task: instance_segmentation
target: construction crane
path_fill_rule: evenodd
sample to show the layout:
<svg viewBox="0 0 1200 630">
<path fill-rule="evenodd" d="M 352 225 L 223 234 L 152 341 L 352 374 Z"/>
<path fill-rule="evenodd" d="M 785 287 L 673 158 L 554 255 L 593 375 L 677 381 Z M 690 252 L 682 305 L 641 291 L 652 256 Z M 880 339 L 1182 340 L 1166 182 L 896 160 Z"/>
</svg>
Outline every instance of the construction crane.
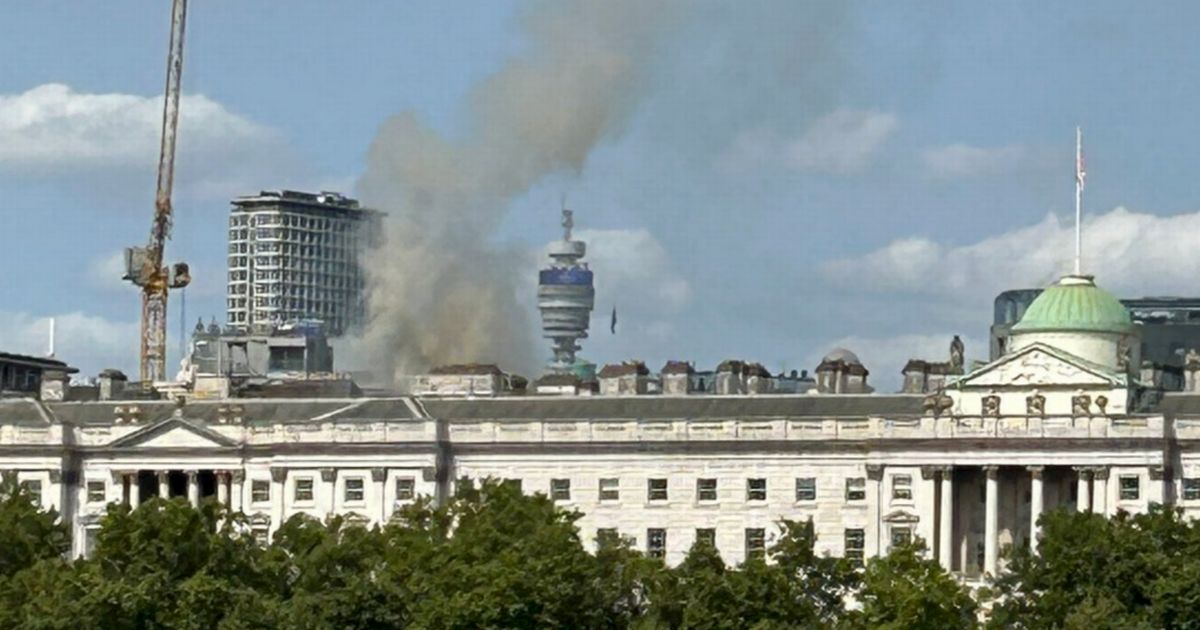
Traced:
<svg viewBox="0 0 1200 630">
<path fill-rule="evenodd" d="M 125 279 L 142 289 L 141 337 L 140 346 L 140 378 L 143 391 L 152 391 L 155 382 L 166 379 L 167 307 L 169 290 L 186 287 L 191 281 L 187 263 L 175 263 L 168 268 L 163 264 L 165 244 L 171 235 L 172 219 L 171 201 L 180 93 L 187 0 L 173 0 L 158 173 L 154 215 L 149 241 L 146 247 L 130 247 L 125 250 Z"/>
</svg>

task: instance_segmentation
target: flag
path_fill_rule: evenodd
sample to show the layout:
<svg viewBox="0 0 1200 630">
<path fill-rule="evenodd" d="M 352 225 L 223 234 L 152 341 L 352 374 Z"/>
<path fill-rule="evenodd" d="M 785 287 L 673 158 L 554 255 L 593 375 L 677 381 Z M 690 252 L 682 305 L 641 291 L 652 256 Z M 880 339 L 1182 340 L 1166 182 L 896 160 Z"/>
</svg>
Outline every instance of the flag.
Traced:
<svg viewBox="0 0 1200 630">
<path fill-rule="evenodd" d="M 617 323 L 617 311 L 615 305 L 614 305 L 611 316 L 610 332 L 615 335 Z"/>
</svg>

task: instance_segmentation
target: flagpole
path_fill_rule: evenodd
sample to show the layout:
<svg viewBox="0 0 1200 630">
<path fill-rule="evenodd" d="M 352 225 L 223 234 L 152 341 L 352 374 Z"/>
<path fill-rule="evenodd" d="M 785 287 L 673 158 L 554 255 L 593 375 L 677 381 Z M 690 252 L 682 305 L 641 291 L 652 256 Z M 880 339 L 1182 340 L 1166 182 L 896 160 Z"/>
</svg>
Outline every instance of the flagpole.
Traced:
<svg viewBox="0 0 1200 630">
<path fill-rule="evenodd" d="M 1075 213 L 1075 245 L 1074 272 L 1076 276 L 1082 275 L 1081 268 L 1081 259 L 1082 243 L 1081 230 L 1082 208 L 1083 173 L 1081 128 L 1077 126 L 1076 178 Z"/>
</svg>

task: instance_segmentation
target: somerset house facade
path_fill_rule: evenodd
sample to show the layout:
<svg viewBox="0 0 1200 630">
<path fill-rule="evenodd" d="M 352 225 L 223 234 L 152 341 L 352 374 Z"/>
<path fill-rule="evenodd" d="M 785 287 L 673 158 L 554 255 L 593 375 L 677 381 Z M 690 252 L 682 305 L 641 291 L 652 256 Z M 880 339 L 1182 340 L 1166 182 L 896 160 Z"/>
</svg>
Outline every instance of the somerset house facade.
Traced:
<svg viewBox="0 0 1200 630">
<path fill-rule="evenodd" d="M 343 515 L 366 524 L 386 522 L 399 507 L 419 496 L 447 497 L 456 478 L 502 477 L 584 514 L 578 524 L 586 542 L 605 529 L 630 537 L 646 552 L 678 563 L 698 538 L 711 538 L 727 561 L 735 563 L 771 544 L 779 518 L 814 521 L 819 552 L 858 557 L 881 554 L 898 541 L 920 536 L 933 559 L 966 576 L 997 572 L 1006 546 L 1037 545 L 1037 515 L 1061 507 L 1109 514 L 1142 511 L 1155 502 L 1175 503 L 1191 513 L 1200 512 L 1200 394 L 1194 393 L 1200 355 L 1188 360 L 1186 391 L 1165 393 L 1141 386 L 1138 329 L 1118 301 L 1085 276 L 1067 276 L 1041 294 L 1011 331 L 1005 353 L 994 361 L 952 374 L 916 393 L 878 394 L 865 387 L 865 370 L 850 351 L 833 352 L 818 370 L 816 392 L 778 393 L 756 386 L 756 369 L 715 373 L 715 391 L 674 363 L 656 387 L 643 387 L 639 369 L 601 371 L 601 379 L 618 379 L 585 392 L 570 382 L 549 380 L 520 394 L 499 392 L 496 375 L 477 369 L 448 377 L 483 380 L 465 396 L 431 382 L 412 396 L 152 401 L 102 395 L 85 403 L 54 395 L 0 400 L 0 470 L 26 484 L 73 525 L 75 554 L 87 553 L 101 515 L 112 502 L 138 503 L 159 495 L 218 501 L 247 514 L 256 534 L 266 538 L 292 514 Z"/>
</svg>

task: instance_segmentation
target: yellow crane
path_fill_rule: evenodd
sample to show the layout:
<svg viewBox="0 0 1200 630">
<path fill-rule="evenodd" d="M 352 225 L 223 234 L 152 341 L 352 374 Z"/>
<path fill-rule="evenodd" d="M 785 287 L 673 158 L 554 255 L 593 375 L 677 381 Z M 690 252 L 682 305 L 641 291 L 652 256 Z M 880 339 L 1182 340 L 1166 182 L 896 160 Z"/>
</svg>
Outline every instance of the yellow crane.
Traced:
<svg viewBox="0 0 1200 630">
<path fill-rule="evenodd" d="M 142 289 L 141 337 L 140 350 L 140 380 L 144 391 L 152 391 L 154 382 L 166 379 L 167 307 L 169 290 L 183 288 L 191 282 L 187 263 L 176 263 L 168 267 L 163 264 L 165 244 L 171 235 L 172 219 L 171 199 L 173 184 L 177 125 L 178 120 L 187 0 L 173 0 L 171 24 L 154 217 L 148 244 L 144 247 L 130 247 L 125 250 L 125 279 Z"/>
</svg>

